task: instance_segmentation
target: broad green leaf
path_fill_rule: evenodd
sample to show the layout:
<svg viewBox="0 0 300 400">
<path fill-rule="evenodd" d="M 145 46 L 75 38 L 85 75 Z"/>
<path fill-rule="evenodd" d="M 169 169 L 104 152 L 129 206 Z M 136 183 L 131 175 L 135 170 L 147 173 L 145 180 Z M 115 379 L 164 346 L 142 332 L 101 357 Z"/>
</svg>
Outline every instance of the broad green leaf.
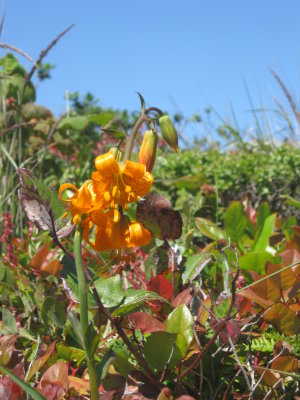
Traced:
<svg viewBox="0 0 300 400">
<path fill-rule="evenodd" d="M 34 389 L 27 383 L 23 381 L 18 377 L 14 375 L 11 371 L 0 365 L 0 372 L 3 374 L 8 376 L 18 385 L 30 396 L 31 396 L 33 400 L 47 400 L 47 399 Z"/>
<path fill-rule="evenodd" d="M 272 235 L 274 231 L 275 225 L 276 214 L 273 214 L 266 218 L 263 227 L 255 240 L 253 247 L 253 252 L 263 251 L 269 248 L 269 239 L 271 235 Z"/>
<path fill-rule="evenodd" d="M 3 326 L 5 330 L 6 333 L 8 333 L 12 334 L 17 333 L 18 329 L 17 328 L 16 320 L 12 313 L 11 312 L 7 307 L 3 306 L 2 309 L 2 316 Z"/>
<path fill-rule="evenodd" d="M 63 130 L 72 129 L 80 131 L 84 130 L 88 125 L 89 121 L 89 116 L 85 115 L 81 115 L 79 116 L 70 116 L 62 119 L 57 128 L 59 130 Z"/>
<path fill-rule="evenodd" d="M 66 319 L 66 314 L 64 306 L 62 302 L 55 299 L 56 298 L 50 297 L 46 297 L 42 305 L 41 312 L 41 317 L 46 327 L 58 327 L 62 329 L 64 328 Z"/>
<path fill-rule="evenodd" d="M 216 241 L 221 240 L 227 240 L 228 236 L 226 232 L 225 232 L 220 228 L 213 222 L 207 219 L 198 217 L 195 219 L 196 225 L 199 230 L 203 235 L 208 237 L 211 239 Z"/>
<path fill-rule="evenodd" d="M 169 304 L 167 300 L 160 296 L 156 293 L 150 291 L 144 290 L 135 290 L 131 288 L 130 288 L 126 290 L 125 295 L 125 299 L 124 303 L 120 306 L 113 312 L 113 316 L 118 316 L 126 313 L 133 310 L 134 309 L 139 305 L 147 301 L 155 300 L 159 300 L 161 301 Z"/>
<path fill-rule="evenodd" d="M 198 254 L 195 254 L 187 258 L 186 263 L 185 261 L 184 268 L 185 268 L 182 274 L 182 279 L 184 284 L 190 281 L 190 280 L 194 280 L 200 273 L 205 266 L 209 263 L 211 259 L 207 253 L 202 253 Z"/>
<path fill-rule="evenodd" d="M 122 288 L 122 282 L 119 274 L 105 279 L 101 278 L 96 280 L 94 283 L 95 287 L 104 306 L 108 308 L 116 307 L 121 304 L 125 296 L 125 294 Z"/>
<path fill-rule="evenodd" d="M 244 210 L 240 202 L 236 201 L 230 205 L 226 211 L 224 220 L 224 224 L 227 232 L 233 243 L 238 243 L 244 235 L 245 228 L 247 224 L 247 218 Z"/>
<path fill-rule="evenodd" d="M 230 297 L 226 297 L 222 298 L 221 295 L 217 300 L 213 309 L 213 312 L 216 318 L 220 318 L 220 319 L 225 317 L 227 313 L 230 306 L 231 300 L 231 298 Z"/>
<path fill-rule="evenodd" d="M 147 362 L 153 369 L 163 370 L 167 362 L 170 360 L 169 366 L 171 369 L 184 358 L 187 350 L 187 345 L 186 340 L 182 334 L 174 334 L 166 332 L 157 332 L 148 337 L 146 342 L 144 346 L 144 354 Z M 171 353 L 172 355 L 171 359 L 170 359 Z"/>
<path fill-rule="evenodd" d="M 256 222 L 256 226 L 259 230 L 260 229 L 262 228 L 264 224 L 266 219 L 271 215 L 271 212 L 269 206 L 267 202 L 262 202 L 264 203 L 261 203 L 258 209 Z"/>
<path fill-rule="evenodd" d="M 89 115 L 88 118 L 89 118 L 89 122 L 100 126 L 104 126 L 108 124 L 114 117 L 114 114 L 110 112 L 101 112 L 103 113 Z"/>
<path fill-rule="evenodd" d="M 169 314 L 168 318 L 166 322 L 166 332 L 173 333 L 182 334 L 186 340 L 188 346 L 189 346 L 194 336 L 193 331 L 193 318 L 189 310 L 185 304 L 179 306 Z"/>
<path fill-rule="evenodd" d="M 265 273 L 265 265 L 267 261 L 272 262 L 270 263 L 275 263 L 277 262 L 277 258 L 275 257 L 271 254 L 265 251 L 253 251 L 244 255 L 239 258 L 239 265 L 242 270 L 250 271 L 254 271 L 261 275 Z M 280 262 L 280 257 L 278 257 L 278 262 L 279 260 Z"/>
<path fill-rule="evenodd" d="M 58 343 L 56 346 L 58 357 L 66 361 L 74 361 L 78 367 L 85 359 L 85 351 L 82 349 L 64 345 L 63 343 Z"/>
</svg>

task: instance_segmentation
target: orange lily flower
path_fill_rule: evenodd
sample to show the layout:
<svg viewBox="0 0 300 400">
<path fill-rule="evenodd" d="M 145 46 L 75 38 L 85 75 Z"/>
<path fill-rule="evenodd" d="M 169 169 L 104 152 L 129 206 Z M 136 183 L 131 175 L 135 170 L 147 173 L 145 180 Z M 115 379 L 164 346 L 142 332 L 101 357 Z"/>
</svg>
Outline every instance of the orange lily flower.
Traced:
<svg viewBox="0 0 300 400">
<path fill-rule="evenodd" d="M 88 238 L 89 232 L 89 227 L 86 223 L 83 235 L 84 239 L 97 251 L 113 250 L 117 250 L 147 245 L 151 240 L 151 233 L 146 229 L 145 229 L 141 223 L 129 220 L 131 219 L 123 214 L 118 222 L 114 222 L 111 218 L 104 216 L 101 217 L 102 222 L 100 225 L 96 225 L 95 239 L 95 243 L 90 242 Z M 100 222 L 99 220 L 95 222 Z"/>
<path fill-rule="evenodd" d="M 135 202 L 148 193 L 153 182 L 153 178 L 152 174 L 146 171 L 145 165 L 127 160 L 125 164 L 120 165 L 116 160 L 116 149 L 111 149 L 110 151 L 96 158 L 95 163 L 97 171 L 92 174 L 92 180 L 86 181 L 79 190 L 73 185 L 67 182 L 59 187 L 59 195 L 62 200 L 70 203 L 70 210 L 74 223 L 79 224 L 81 215 L 93 213 L 102 215 L 103 211 L 111 208 L 115 210 L 113 217 L 114 222 L 118 222 L 120 218 L 117 208 L 119 205 L 126 210 L 128 202 Z M 63 192 L 68 189 L 72 190 L 74 193 L 72 197 L 67 199 L 63 197 Z"/>
<path fill-rule="evenodd" d="M 95 160 L 95 164 L 97 171 L 92 174 L 93 186 L 96 193 L 103 194 L 103 208 L 117 208 L 118 205 L 123 207 L 126 210 L 128 203 L 138 201 L 142 196 L 146 195 L 149 191 L 153 181 L 153 177 L 151 173 L 147 171 L 145 165 L 127 160 L 126 163 L 118 163 L 115 154 L 116 153 L 115 149 L 112 149 L 105 154 L 98 156 Z"/>
</svg>

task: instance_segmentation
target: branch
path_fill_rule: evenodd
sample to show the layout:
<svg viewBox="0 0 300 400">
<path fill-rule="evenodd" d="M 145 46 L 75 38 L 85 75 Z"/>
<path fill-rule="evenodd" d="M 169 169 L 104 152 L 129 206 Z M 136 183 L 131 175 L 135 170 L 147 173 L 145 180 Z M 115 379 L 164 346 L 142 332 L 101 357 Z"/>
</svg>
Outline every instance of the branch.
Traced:
<svg viewBox="0 0 300 400">
<path fill-rule="evenodd" d="M 60 39 L 63 36 L 74 27 L 74 23 L 67 28 L 55 37 L 51 42 L 45 49 L 41 51 L 39 56 L 37 60 L 28 74 L 25 78 L 22 90 L 21 99 L 21 103 L 26 88 L 34 73 L 43 59 L 48 53 L 52 48 Z"/>
<path fill-rule="evenodd" d="M 11 45 L 1 42 L 0 45 L 0 47 L 5 49 L 9 49 L 15 52 L 16 52 L 24 57 L 33 64 L 34 64 L 35 67 L 38 68 L 38 66 L 35 62 L 27 53 L 20 49 L 12 45 Z"/>
<path fill-rule="evenodd" d="M 15 124 L 4 130 L 0 131 L 0 138 L 4 136 L 8 133 L 23 126 L 29 126 L 37 124 L 37 121 L 29 121 L 27 122 L 22 122 L 18 124 Z"/>
<path fill-rule="evenodd" d="M 47 147 L 50 143 L 54 133 L 62 119 L 67 115 L 67 112 L 61 114 L 57 119 L 51 128 L 48 135 L 45 147 Z"/>
</svg>

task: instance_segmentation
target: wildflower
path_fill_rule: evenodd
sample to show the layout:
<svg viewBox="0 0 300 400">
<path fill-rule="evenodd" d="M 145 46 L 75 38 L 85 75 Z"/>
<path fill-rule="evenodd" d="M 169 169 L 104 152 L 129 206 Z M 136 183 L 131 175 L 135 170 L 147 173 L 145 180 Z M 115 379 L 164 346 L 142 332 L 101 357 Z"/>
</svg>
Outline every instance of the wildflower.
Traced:
<svg viewBox="0 0 300 400">
<path fill-rule="evenodd" d="M 129 217 L 125 215 L 121 216 L 118 222 L 114 222 L 111 218 L 102 215 L 100 220 L 96 218 L 92 221 L 96 224 L 95 239 L 94 243 L 90 242 L 88 238 L 89 232 L 89 225 L 86 223 L 83 235 L 84 239 L 97 251 L 114 250 L 126 249 L 129 248 L 146 245 L 151 241 L 151 234 L 140 222 L 131 221 Z"/>
<path fill-rule="evenodd" d="M 115 154 L 115 149 L 111 149 L 110 151 L 97 157 L 95 161 L 95 164 L 97 171 L 92 174 L 93 186 L 95 193 L 99 195 L 103 193 L 103 208 L 117 208 L 118 205 L 126 210 L 128 202 L 137 202 L 140 198 L 148 193 L 153 181 L 153 177 L 151 173 L 147 171 L 145 165 L 128 160 L 124 163 L 118 163 Z"/>
</svg>

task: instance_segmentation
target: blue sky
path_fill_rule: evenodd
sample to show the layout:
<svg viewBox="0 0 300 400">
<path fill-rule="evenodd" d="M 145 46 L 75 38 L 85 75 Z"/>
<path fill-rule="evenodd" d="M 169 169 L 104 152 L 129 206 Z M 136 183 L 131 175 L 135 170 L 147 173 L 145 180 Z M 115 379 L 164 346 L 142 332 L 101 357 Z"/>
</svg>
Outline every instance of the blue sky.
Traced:
<svg viewBox="0 0 300 400">
<path fill-rule="evenodd" d="M 243 81 L 246 82 L 256 107 L 262 104 L 268 108 L 274 108 L 273 95 L 284 101 L 283 97 L 269 71 L 270 66 L 278 73 L 299 102 L 300 86 L 300 0 L 225 0 L 186 0 L 154 0 L 150 1 L 134 0 L 88 0 L 84 1 L 72 0 L 1 0 L 1 15 L 6 9 L 6 16 L 1 41 L 20 47 L 36 60 L 40 51 L 61 31 L 73 22 L 77 25 L 51 50 L 45 61 L 56 65 L 52 79 L 42 83 L 38 90 L 38 102 L 49 107 L 57 114 L 65 110 L 65 91 L 85 93 L 90 90 L 99 100 L 101 105 L 124 109 L 135 110 L 140 106 L 135 91 L 142 92 L 148 105 L 157 106 L 172 113 L 177 112 L 177 107 L 186 115 L 201 112 L 210 104 L 223 116 L 229 115 L 229 103 L 233 107 L 241 127 L 250 126 L 253 120 Z"/>
</svg>

